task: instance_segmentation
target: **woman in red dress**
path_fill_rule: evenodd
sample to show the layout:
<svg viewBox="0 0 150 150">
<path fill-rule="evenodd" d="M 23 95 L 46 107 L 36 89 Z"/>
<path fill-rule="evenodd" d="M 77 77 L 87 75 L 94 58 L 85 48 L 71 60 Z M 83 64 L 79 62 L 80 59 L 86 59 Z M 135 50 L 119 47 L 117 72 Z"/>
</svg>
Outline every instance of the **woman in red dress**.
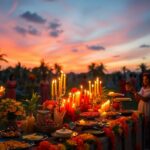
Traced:
<svg viewBox="0 0 150 150">
<path fill-rule="evenodd" d="M 45 75 L 43 75 L 43 78 L 40 83 L 40 91 L 41 99 L 41 103 L 45 102 L 44 101 L 49 99 L 50 87 L 49 81 L 47 80 L 47 76 Z"/>
<path fill-rule="evenodd" d="M 12 74 L 11 74 L 8 81 L 7 81 L 6 85 L 7 89 L 6 92 L 6 96 L 7 98 L 16 99 L 16 88 L 17 82 L 16 84 L 15 76 Z"/>
</svg>

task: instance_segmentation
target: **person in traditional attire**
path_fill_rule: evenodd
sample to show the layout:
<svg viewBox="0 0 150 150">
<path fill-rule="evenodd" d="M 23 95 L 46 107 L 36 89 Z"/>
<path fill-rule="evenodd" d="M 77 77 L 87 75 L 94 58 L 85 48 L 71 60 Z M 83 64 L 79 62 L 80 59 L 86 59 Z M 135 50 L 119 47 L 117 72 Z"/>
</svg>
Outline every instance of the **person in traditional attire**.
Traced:
<svg viewBox="0 0 150 150">
<path fill-rule="evenodd" d="M 44 73 L 43 78 L 40 83 L 40 91 L 41 99 L 41 103 L 45 102 L 44 101 L 49 99 L 50 91 L 50 84 L 48 80 L 47 79 L 47 74 L 46 76 Z"/>
<path fill-rule="evenodd" d="M 138 111 L 142 113 L 143 113 L 145 120 L 144 128 L 145 134 L 145 144 L 146 148 L 150 149 L 150 140 L 149 142 L 150 138 L 150 73 L 144 73 L 143 76 L 143 84 L 139 92 L 135 91 L 134 88 L 131 88 L 131 90 L 133 93 L 135 97 L 135 98 L 138 102 Z"/>
<path fill-rule="evenodd" d="M 11 74 L 6 84 L 6 98 L 9 98 L 16 99 L 16 88 L 17 82 L 16 82 L 14 74 Z"/>
</svg>

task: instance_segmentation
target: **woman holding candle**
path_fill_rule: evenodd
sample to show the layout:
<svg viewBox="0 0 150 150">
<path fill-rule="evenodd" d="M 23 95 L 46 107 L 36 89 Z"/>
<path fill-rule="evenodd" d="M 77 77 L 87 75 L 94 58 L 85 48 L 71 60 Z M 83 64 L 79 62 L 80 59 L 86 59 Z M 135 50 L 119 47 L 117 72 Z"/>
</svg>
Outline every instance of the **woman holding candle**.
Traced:
<svg viewBox="0 0 150 150">
<path fill-rule="evenodd" d="M 135 88 L 131 85 L 129 86 L 128 84 L 127 90 L 132 91 L 135 97 L 135 98 L 138 102 L 138 110 L 142 113 L 144 114 L 145 120 L 145 124 L 144 128 L 145 132 L 145 140 L 146 148 L 149 148 L 150 150 L 150 145 L 149 141 L 150 137 L 150 127 L 149 129 L 150 125 L 150 75 L 149 73 L 145 73 L 144 75 L 143 73 L 143 85 L 140 91 L 138 92 L 136 92 Z"/>
</svg>

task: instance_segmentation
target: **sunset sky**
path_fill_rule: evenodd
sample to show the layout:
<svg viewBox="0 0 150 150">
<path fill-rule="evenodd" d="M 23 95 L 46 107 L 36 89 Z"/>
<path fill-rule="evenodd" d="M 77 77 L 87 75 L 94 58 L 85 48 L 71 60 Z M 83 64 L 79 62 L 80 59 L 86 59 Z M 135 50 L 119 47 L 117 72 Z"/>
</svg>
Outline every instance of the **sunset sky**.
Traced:
<svg viewBox="0 0 150 150">
<path fill-rule="evenodd" d="M 132 69 L 136 69 L 139 64 L 144 63 L 150 67 L 150 0 L 0 0 L 0 54 L 3 53 L 7 54 L 8 63 L 0 62 L 0 65 L 4 68 L 8 66 L 15 66 L 19 61 L 23 65 L 29 67 L 39 66 L 40 60 L 43 59 L 51 66 L 55 63 L 60 64 L 65 72 L 85 72 L 88 68 L 87 66 L 93 62 L 98 64 L 102 62 L 106 67 L 108 71 L 113 71 L 118 70 L 125 66 Z"/>
</svg>

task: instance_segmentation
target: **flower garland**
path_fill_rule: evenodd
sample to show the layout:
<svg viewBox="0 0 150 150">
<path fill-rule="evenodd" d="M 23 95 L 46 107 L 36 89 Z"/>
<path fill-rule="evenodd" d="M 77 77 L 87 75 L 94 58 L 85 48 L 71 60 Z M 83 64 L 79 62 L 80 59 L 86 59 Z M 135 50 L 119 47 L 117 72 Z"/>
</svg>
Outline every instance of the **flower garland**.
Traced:
<svg viewBox="0 0 150 150">
<path fill-rule="evenodd" d="M 141 116 L 142 117 L 143 117 L 141 113 L 137 111 L 133 113 L 131 117 L 131 119 L 132 119 L 134 124 L 133 129 L 134 133 L 137 134 L 138 126 L 138 122 Z M 137 150 L 141 150 L 141 145 L 138 143 L 136 143 L 135 148 Z"/>
<path fill-rule="evenodd" d="M 2 99 L 0 102 L 0 118 L 8 117 L 6 116 L 10 113 L 11 113 L 17 116 L 25 116 L 25 111 L 23 106 L 21 102 L 15 101 L 17 100 L 6 98 L 8 99 Z"/>
<path fill-rule="evenodd" d="M 40 142 L 40 143 L 37 149 L 38 150 L 66 150 L 66 148 L 64 144 L 59 144 L 55 145 L 51 143 L 48 141 L 44 141 Z"/>
<path fill-rule="evenodd" d="M 115 134 L 113 130 L 111 129 L 113 128 L 108 127 L 104 127 L 106 128 L 103 128 L 104 133 L 105 131 L 106 136 L 110 138 L 112 146 L 112 150 L 115 150 Z"/>
<path fill-rule="evenodd" d="M 91 149 L 90 148 L 89 144 L 87 143 L 94 142 L 96 144 L 97 150 L 102 150 L 102 145 L 99 139 L 93 135 L 92 134 L 88 134 L 84 133 L 86 134 L 81 134 L 68 140 L 67 139 L 67 144 L 69 145 L 76 146 L 76 149 L 79 150 L 84 150 L 82 149 L 87 150 Z"/>
<path fill-rule="evenodd" d="M 77 150 L 90 150 L 90 143 L 92 142 L 93 144 L 93 141 L 96 145 L 96 149 L 98 150 L 102 150 L 102 145 L 99 139 L 93 135 L 89 134 L 81 134 L 75 137 L 72 137 L 72 138 L 66 141 L 66 143 L 62 144 L 53 144 L 48 141 L 44 141 L 40 142 L 39 146 L 38 146 L 37 150 L 65 150 L 70 148 L 73 149 L 75 148 Z"/>
<path fill-rule="evenodd" d="M 129 131 L 129 127 L 127 123 L 128 117 L 122 117 L 120 118 L 119 118 L 115 121 L 118 121 L 120 125 L 123 130 L 124 135 L 127 136 L 128 136 Z"/>
<path fill-rule="evenodd" d="M 129 129 L 128 128 L 127 119 L 126 117 L 122 117 L 120 118 L 119 118 L 115 120 L 109 122 L 109 127 L 106 127 L 103 129 L 107 137 L 109 137 L 111 141 L 112 147 L 113 150 L 115 149 L 115 135 L 119 135 L 120 137 L 124 132 L 124 136 L 125 134 L 127 137 Z"/>
</svg>

